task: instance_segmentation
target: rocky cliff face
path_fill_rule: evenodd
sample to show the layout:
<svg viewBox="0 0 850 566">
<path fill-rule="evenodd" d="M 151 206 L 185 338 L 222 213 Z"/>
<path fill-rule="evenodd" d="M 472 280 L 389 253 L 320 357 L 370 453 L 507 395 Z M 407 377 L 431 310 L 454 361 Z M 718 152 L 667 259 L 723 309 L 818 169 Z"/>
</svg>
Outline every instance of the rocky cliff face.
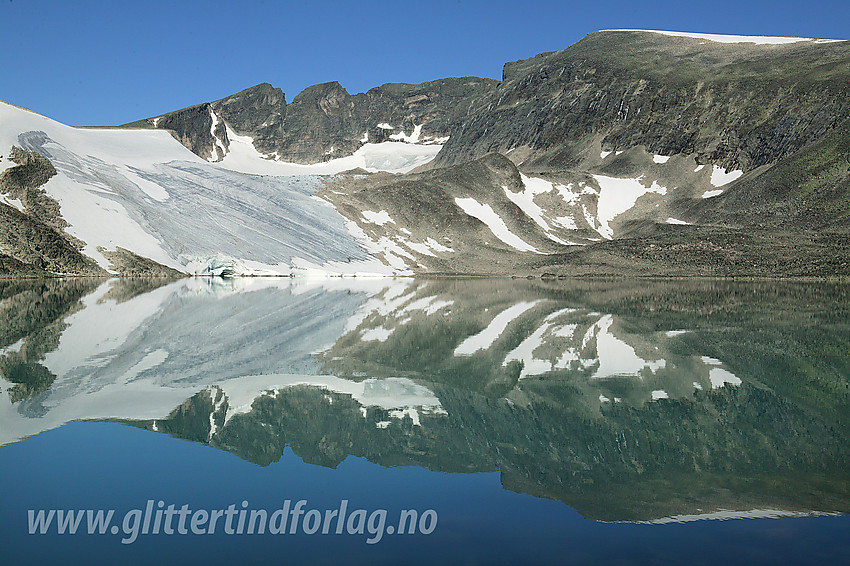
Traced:
<svg viewBox="0 0 850 566">
<path fill-rule="evenodd" d="M 59 203 L 47 195 L 41 187 L 58 173 L 49 160 L 40 154 L 13 146 L 10 158 L 16 165 L 0 173 L 0 196 L 5 196 L 10 202 L 17 203 L 17 207 L 0 200 L 0 275 L 13 274 L 45 275 L 50 272 L 80 275 L 105 275 L 104 271 L 80 251 L 84 244 L 63 230 L 69 225 L 61 216 Z"/>
<path fill-rule="evenodd" d="M 805 41 L 784 45 L 726 44 L 685 37 L 672 37 L 650 32 L 595 32 L 564 51 L 547 53 L 505 65 L 502 82 L 451 137 L 437 160 L 437 165 L 462 162 L 491 151 L 505 152 L 521 146 L 531 147 L 542 164 L 553 166 L 571 165 L 581 160 L 581 152 L 591 139 L 601 138 L 602 150 L 620 150 L 639 145 L 658 155 L 695 154 L 699 163 L 714 163 L 729 169 L 751 170 L 788 156 L 841 124 L 850 114 L 850 44 Z"/>
<path fill-rule="evenodd" d="M 374 88 L 365 93 L 350 95 L 337 81 L 307 87 L 288 106 L 281 90 L 264 83 L 217 101 L 199 105 L 127 125 L 137 127 L 153 127 L 173 130 L 180 142 L 202 158 L 217 161 L 223 157 L 229 146 L 225 123 L 238 135 L 250 136 L 258 152 L 284 161 L 298 163 L 314 163 L 350 155 L 366 142 L 377 143 L 393 140 L 435 144 L 459 126 L 483 96 L 493 90 L 498 83 L 494 80 L 468 77 L 443 79 L 417 85 L 393 83 Z"/>
</svg>

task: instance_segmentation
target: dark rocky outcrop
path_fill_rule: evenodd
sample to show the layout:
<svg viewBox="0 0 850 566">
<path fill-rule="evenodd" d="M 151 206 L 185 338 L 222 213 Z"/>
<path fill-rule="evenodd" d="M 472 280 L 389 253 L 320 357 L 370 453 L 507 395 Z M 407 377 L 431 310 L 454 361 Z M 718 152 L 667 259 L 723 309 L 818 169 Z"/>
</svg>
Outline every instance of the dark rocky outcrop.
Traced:
<svg viewBox="0 0 850 566">
<path fill-rule="evenodd" d="M 478 106 L 459 131 L 454 131 L 436 161 L 437 165 L 459 163 L 489 152 L 527 146 L 534 150 L 532 158 L 551 167 L 573 166 L 581 161 L 581 149 L 601 135 L 603 150 L 619 150 L 643 144 L 651 153 L 666 155 L 695 154 L 698 161 L 746 171 L 774 162 L 819 139 L 850 117 L 850 43 L 794 43 L 785 45 L 727 44 L 642 32 L 596 32 L 563 51 L 547 53 L 505 65 L 503 83 Z"/>
<path fill-rule="evenodd" d="M 48 273 L 57 273 L 79 275 L 103 275 L 107 274 L 94 261 L 80 252 L 84 244 L 63 231 L 67 224 L 61 215 L 58 202 L 48 196 L 41 187 L 57 172 L 48 159 L 37 153 L 12 147 L 12 159 L 17 165 L 0 173 L 0 191 L 11 198 L 19 200 L 23 206 L 23 211 L 4 203 L 0 203 L 0 248 L 8 259 L 2 261 L 0 274 L 13 275 L 38 275 Z"/>
<path fill-rule="evenodd" d="M 185 274 L 175 269 L 166 266 L 147 258 L 138 255 L 121 247 L 117 247 L 115 251 L 109 251 L 101 247 L 97 249 L 109 260 L 111 269 L 121 277 L 164 278 L 177 278 L 185 276 Z"/>
<path fill-rule="evenodd" d="M 300 163 L 314 163 L 351 154 L 364 143 L 388 141 L 391 135 L 401 133 L 411 135 L 416 125 L 422 125 L 422 135 L 433 140 L 447 136 L 455 129 L 461 127 L 466 115 L 481 97 L 493 90 L 498 83 L 491 79 L 467 77 L 442 79 L 417 85 L 393 83 L 374 88 L 365 93 L 350 95 L 337 81 L 307 87 L 288 106 L 283 92 L 265 82 L 220 100 L 191 107 L 158 117 L 131 123 L 127 127 L 154 127 L 172 130 L 180 142 L 205 160 L 214 155 L 219 160 L 222 156 L 217 144 L 227 149 L 229 145 L 223 122 L 217 125 L 214 138 L 211 132 L 213 122 L 212 111 L 238 134 L 251 136 L 256 150 L 265 155 L 276 154 L 281 160 Z M 380 123 L 391 127 L 379 127 Z"/>
</svg>

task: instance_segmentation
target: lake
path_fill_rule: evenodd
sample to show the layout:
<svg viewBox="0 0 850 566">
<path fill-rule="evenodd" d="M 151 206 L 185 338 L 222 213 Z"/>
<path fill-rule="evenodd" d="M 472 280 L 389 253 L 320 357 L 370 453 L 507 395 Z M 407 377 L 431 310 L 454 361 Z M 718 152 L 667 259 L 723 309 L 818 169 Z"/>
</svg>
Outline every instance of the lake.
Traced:
<svg viewBox="0 0 850 566">
<path fill-rule="evenodd" d="M 687 280 L 279 279 L 81 280 L 0 280 L 0 556 L 3 564 L 690 564 L 835 564 L 850 561 L 850 285 L 822 283 Z"/>
</svg>

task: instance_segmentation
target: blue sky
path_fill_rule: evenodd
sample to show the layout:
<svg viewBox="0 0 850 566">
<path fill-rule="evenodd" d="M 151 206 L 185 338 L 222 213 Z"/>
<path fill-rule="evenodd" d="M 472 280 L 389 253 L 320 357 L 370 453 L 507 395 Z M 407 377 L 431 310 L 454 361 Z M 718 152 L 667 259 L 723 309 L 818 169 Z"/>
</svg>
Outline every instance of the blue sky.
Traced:
<svg viewBox="0 0 850 566">
<path fill-rule="evenodd" d="M 614 28 L 658 29 L 715 33 L 850 38 L 850 3 L 845 0 L 687 2 L 682 0 L 649 2 L 613 0 L 480 2 L 467 0 L 343 2 L 317 0 L 312 2 L 179 2 L 73 2 L 26 0 L 0 0 L 0 98 L 72 125 L 119 124 L 225 96 L 264 81 L 284 89 L 288 101 L 310 84 L 337 80 L 352 94 L 388 82 L 421 82 L 443 77 L 472 75 L 500 78 L 503 63 L 566 47 L 593 31 Z"/>
</svg>

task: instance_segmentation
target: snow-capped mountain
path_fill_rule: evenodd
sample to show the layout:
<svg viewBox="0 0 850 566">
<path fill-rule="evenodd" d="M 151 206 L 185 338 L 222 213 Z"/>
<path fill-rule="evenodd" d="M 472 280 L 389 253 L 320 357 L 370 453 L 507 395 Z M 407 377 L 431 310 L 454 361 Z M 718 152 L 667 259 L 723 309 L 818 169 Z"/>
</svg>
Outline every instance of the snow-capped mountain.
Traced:
<svg viewBox="0 0 850 566">
<path fill-rule="evenodd" d="M 282 91 L 264 83 L 228 97 L 112 129 L 74 129 L 7 104 L 0 104 L 0 190 L 0 268 L 5 273 L 236 274 L 410 274 L 575 275 L 841 276 L 850 274 L 850 41 L 613 30 L 591 34 L 568 49 L 506 64 L 502 81 L 455 77 L 417 85 L 389 84 L 352 96 L 336 82 L 309 87 L 288 103 Z"/>
</svg>

